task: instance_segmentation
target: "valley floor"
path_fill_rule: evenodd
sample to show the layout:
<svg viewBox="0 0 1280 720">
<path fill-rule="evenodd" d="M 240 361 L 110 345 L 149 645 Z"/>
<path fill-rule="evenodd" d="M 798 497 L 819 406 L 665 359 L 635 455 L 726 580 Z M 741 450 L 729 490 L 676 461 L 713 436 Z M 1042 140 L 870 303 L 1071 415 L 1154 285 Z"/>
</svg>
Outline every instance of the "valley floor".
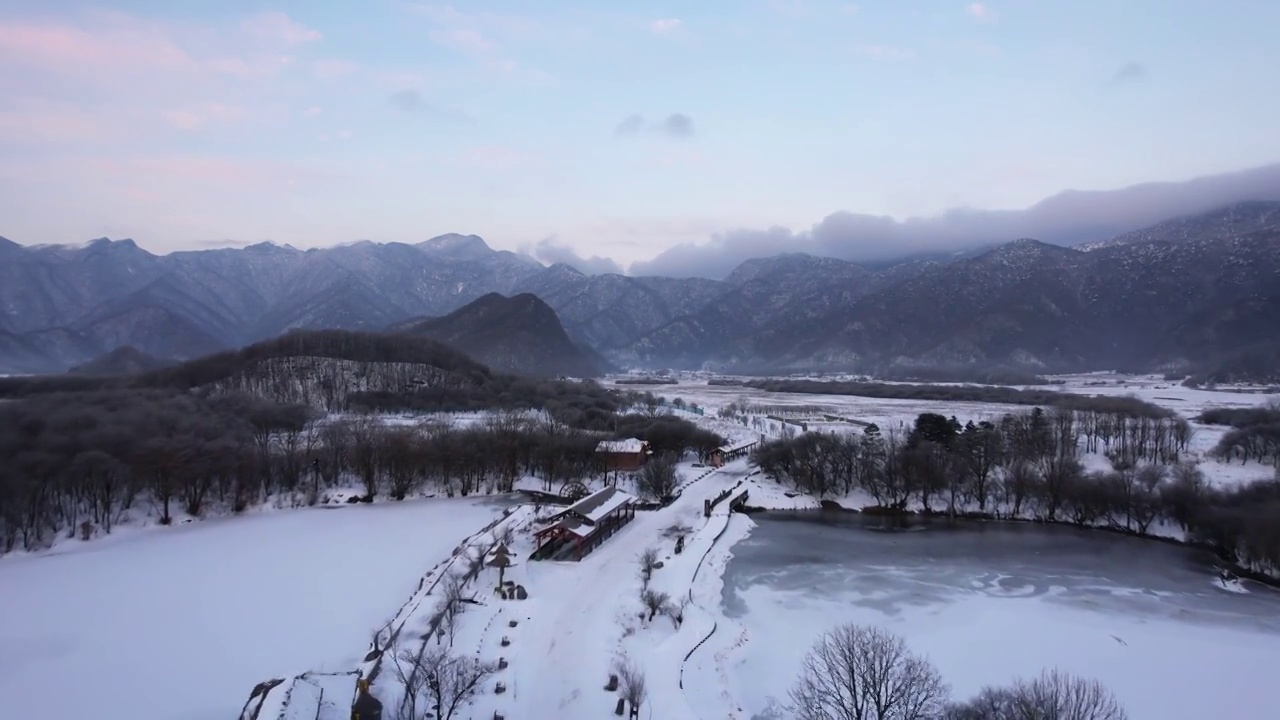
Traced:
<svg viewBox="0 0 1280 720">
<path fill-rule="evenodd" d="M 738 461 L 718 470 L 680 465 L 685 491 L 670 507 L 642 513 L 580 562 L 531 562 L 532 530 L 555 509 L 522 505 L 504 517 L 512 502 L 495 499 L 431 499 L 311 508 L 199 522 L 154 533 L 125 533 L 105 541 L 60 544 L 49 552 L 0 559 L 0 706 L 16 717 L 94 717 L 109 720 L 226 720 L 238 712 L 256 682 L 309 670 L 349 672 L 362 667 L 371 636 L 390 621 L 403 640 L 421 640 L 439 606 L 434 584 L 451 568 L 445 561 L 491 547 L 503 528 L 511 528 L 514 565 L 504 576 L 528 589 L 528 600 L 502 600 L 492 593 L 498 571 L 486 568 L 468 588 L 477 603 L 466 607 L 451 642 L 453 654 L 506 662 L 459 717 L 590 719 L 612 716 L 617 694 L 603 689 L 617 662 L 631 662 L 648 678 L 648 696 L 641 716 L 674 720 L 768 717 L 770 699 L 786 693 L 803 651 L 819 632 L 844 619 L 884 624 L 907 635 L 913 647 L 936 657 L 945 674 L 966 694 L 984 682 L 1004 682 L 1053 661 L 1092 663 L 1106 682 L 1133 695 L 1186 692 L 1187 702 L 1215 691 L 1195 686 L 1199 666 L 1220 665 L 1213 681 L 1280 663 L 1276 638 L 1125 621 L 1109 624 L 1027 604 L 1015 615 L 997 594 L 1019 595 L 1021 585 L 997 583 L 991 592 L 941 608 L 923 603 L 899 613 L 870 612 L 846 599 L 756 589 L 746 593 L 746 613 L 731 617 L 724 607 L 724 579 L 736 543 L 749 539 L 754 522 L 720 502 L 707 518 L 704 501 L 748 489 L 748 504 L 772 508 L 816 507 L 817 500 L 789 494 Z M 699 422 L 737 441 L 776 436 L 779 428 L 736 424 L 710 416 L 730 402 L 829 406 L 863 421 L 908 423 L 920 412 L 955 414 L 963 421 L 1001 413 L 1005 407 L 754 393 L 737 388 L 683 385 L 663 390 L 707 408 Z M 1162 387 L 1154 383 L 1113 392 L 1180 397 L 1183 416 L 1213 404 L 1259 405 L 1260 397 Z M 682 611 L 683 621 L 643 612 L 638 556 L 653 547 L 663 563 L 648 585 Z M 1211 481 L 1236 482 L 1270 471 L 1255 464 L 1234 472 L 1204 458 L 1215 430 L 1202 427 L 1196 450 Z M 373 687 L 393 719 L 400 694 L 387 661 Z M 1161 688 L 1150 672 L 1132 681 L 1125 668 L 1153 665 L 1168 676 L 1169 688 Z M 1024 639 L 977 653 L 972 649 L 1000 637 Z M 684 552 L 674 553 L 678 536 L 685 536 Z"/>
</svg>

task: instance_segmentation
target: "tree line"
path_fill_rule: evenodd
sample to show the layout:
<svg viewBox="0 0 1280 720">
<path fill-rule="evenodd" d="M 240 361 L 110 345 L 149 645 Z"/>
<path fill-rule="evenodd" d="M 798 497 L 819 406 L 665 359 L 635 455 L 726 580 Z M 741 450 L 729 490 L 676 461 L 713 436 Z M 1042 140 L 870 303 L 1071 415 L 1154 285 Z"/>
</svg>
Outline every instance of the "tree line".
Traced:
<svg viewBox="0 0 1280 720">
<path fill-rule="evenodd" d="M 0 403 L 0 551 L 45 548 L 59 535 L 85 538 L 110 532 L 116 524 L 140 512 L 149 512 L 166 525 L 180 512 L 192 516 L 241 511 L 272 498 L 300 505 L 320 502 L 326 490 L 358 484 L 366 502 L 379 498 L 401 499 L 419 493 L 455 495 L 510 491 L 518 479 L 528 474 L 542 478 L 545 490 L 601 472 L 594 450 L 601 439 L 640 437 L 662 455 L 704 454 L 724 440 L 684 420 L 669 416 L 568 413 L 583 423 L 574 427 L 551 413 L 496 412 L 484 422 L 461 428 L 438 418 L 400 426 L 368 413 L 331 417 L 305 404 L 279 402 L 241 394 L 202 394 L 172 389 L 118 389 L 44 394 Z"/>
<path fill-rule="evenodd" d="M 1027 518 L 1147 534 L 1158 520 L 1178 524 L 1190 539 L 1212 545 L 1225 559 L 1257 571 L 1280 576 L 1280 482 L 1269 480 L 1228 488 L 1211 487 L 1198 467 L 1182 458 L 1192 435 L 1182 422 L 1163 418 L 1099 417 L 1097 413 L 1037 408 L 1025 413 L 1009 414 L 994 422 L 965 423 L 933 413 L 921 414 L 907 433 L 870 426 L 862 434 L 836 435 L 809 433 L 760 445 L 752 456 L 764 473 L 818 498 L 864 491 L 884 510 L 902 512 L 914 507 L 955 517 Z M 1110 460 L 1110 470 L 1087 472 L 1080 459 L 1083 450 L 1102 450 Z"/>
</svg>

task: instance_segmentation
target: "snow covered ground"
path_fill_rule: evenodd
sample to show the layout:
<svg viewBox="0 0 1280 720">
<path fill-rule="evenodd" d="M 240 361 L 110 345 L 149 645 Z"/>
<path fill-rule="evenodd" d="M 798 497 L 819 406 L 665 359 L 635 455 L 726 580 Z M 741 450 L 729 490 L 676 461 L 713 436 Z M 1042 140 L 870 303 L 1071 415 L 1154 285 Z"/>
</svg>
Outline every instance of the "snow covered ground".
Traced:
<svg viewBox="0 0 1280 720">
<path fill-rule="evenodd" d="M 821 633 L 843 622 L 878 625 L 903 636 L 914 651 L 930 656 L 960 698 L 1050 666 L 1099 679 L 1117 694 L 1133 717 L 1154 720 L 1219 717 L 1263 717 L 1273 702 L 1269 676 L 1280 659 L 1280 592 L 1251 583 L 1230 589 L 1217 586 L 1207 562 L 1198 563 L 1185 548 L 1053 528 L 1012 527 L 954 532 L 882 533 L 814 523 L 764 519 L 761 527 L 745 516 L 734 516 L 726 540 L 752 536 L 732 547 L 740 557 L 729 566 L 724 604 L 716 610 L 719 629 L 686 666 L 685 686 L 704 699 L 702 718 L 784 718 L 775 705 L 784 701 L 805 652 Z"/>
<path fill-rule="evenodd" d="M 66 544 L 47 553 L 0 558 L 0 703 L 6 717 L 89 718 L 144 720 L 226 720 L 235 717 L 256 682 L 309 670 L 349 671 L 361 660 L 371 636 L 412 593 L 423 573 L 450 554 L 459 541 L 502 513 L 505 502 L 497 499 L 435 499 L 321 508 L 213 520 L 101 542 Z"/>
<path fill-rule="evenodd" d="M 708 416 L 702 424 L 720 423 L 719 431 L 724 432 L 725 421 L 711 419 L 722 408 L 733 403 L 769 408 L 770 413 L 808 421 L 811 430 L 860 432 L 863 428 L 857 424 L 821 422 L 821 415 L 826 414 L 876 424 L 883 430 L 894 428 L 909 430 L 918 414 L 929 412 L 958 417 L 961 422 L 995 420 L 1006 414 L 1029 411 L 1028 406 L 993 403 L 884 399 L 852 396 L 769 392 L 746 387 L 710 385 L 683 377 L 681 384 L 670 388 L 669 394 L 704 407 Z M 1188 388 L 1153 375 L 1133 376 L 1105 373 L 1053 377 L 1064 384 L 1029 388 L 1084 395 L 1131 396 L 1167 408 L 1192 422 L 1195 433 L 1190 444 L 1191 459 L 1198 462 L 1210 482 L 1223 485 L 1236 484 L 1273 476 L 1274 468 L 1258 463 L 1221 463 L 1207 455 L 1229 428 L 1193 422 L 1205 409 L 1255 407 L 1280 399 L 1280 395 L 1257 392 Z M 771 437 L 779 437 L 783 426 L 766 418 L 752 418 L 761 423 L 760 427 L 728 424 L 747 432 L 762 432 Z M 1105 469 L 1110 466 L 1104 456 L 1083 457 L 1087 469 Z"/>
<path fill-rule="evenodd" d="M 532 526 L 517 534 L 511 548 L 515 564 L 504 577 L 527 588 L 528 600 L 502 600 L 488 590 L 497 583 L 498 571 L 487 568 L 470 588 L 478 604 L 466 607 L 453 641 L 453 653 L 506 664 L 471 703 L 466 716 L 489 719 L 496 710 L 507 717 L 585 719 L 611 716 L 618 694 L 603 690 L 617 660 L 628 659 L 645 672 L 651 689 L 642 717 L 695 720 L 704 716 L 694 712 L 680 687 L 681 660 L 710 632 L 711 615 L 690 604 L 680 628 L 666 615 L 642 619 L 637 558 L 648 547 L 656 548 L 665 566 L 655 572 L 650 587 L 669 595 L 673 606 L 692 593 L 695 602 L 714 603 L 715 567 L 694 577 L 730 520 L 728 502 L 718 505 L 711 519 L 703 516 L 703 502 L 732 487 L 748 473 L 745 461 L 735 462 L 692 483 L 675 503 L 661 510 L 637 512 L 635 518 L 580 562 L 528 561 L 533 545 Z M 398 696 L 391 674 L 385 671 L 373 689 L 391 707 Z M 425 627 L 426 611 L 405 623 L 411 634 Z M 690 479 L 703 475 L 704 470 L 682 465 L 679 471 Z M 677 555 L 673 550 L 679 533 L 687 536 L 684 551 Z M 498 681 L 505 685 L 504 693 L 494 693 Z"/>
</svg>

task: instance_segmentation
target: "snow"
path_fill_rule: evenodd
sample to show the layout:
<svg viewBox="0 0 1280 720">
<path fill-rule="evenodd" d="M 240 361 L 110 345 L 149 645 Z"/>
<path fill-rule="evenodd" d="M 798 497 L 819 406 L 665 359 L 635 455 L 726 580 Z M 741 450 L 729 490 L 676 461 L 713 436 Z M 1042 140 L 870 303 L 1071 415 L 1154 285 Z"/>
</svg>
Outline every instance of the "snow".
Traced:
<svg viewBox="0 0 1280 720">
<path fill-rule="evenodd" d="M 819 501 L 780 487 L 738 459 L 720 470 L 680 463 L 680 497 L 663 509 L 642 512 L 579 562 L 530 562 L 534 531 L 565 509 L 522 505 L 504 517 L 495 501 L 434 499 L 273 512 L 115 536 L 106 541 L 61 544 L 49 553 L 0 559 L 0 701 L 14 716 L 226 719 L 239 711 L 253 685 L 272 677 L 287 680 L 267 697 L 267 706 L 312 718 L 321 687 L 327 702 L 350 689 L 350 676 L 323 673 L 371 672 L 378 661 L 364 661 L 373 632 L 420 643 L 442 606 L 437 584 L 489 551 L 509 529 L 512 563 L 502 577 L 527 588 L 529 600 L 503 600 L 493 591 L 500 571 L 485 567 L 468 588 L 476 604 L 467 604 L 451 642 L 453 653 L 509 663 L 483 686 L 462 717 L 610 718 L 618 695 L 602 690 L 615 663 L 625 658 L 644 670 L 650 689 L 642 716 L 675 720 L 749 718 L 785 692 L 804 652 L 818 634 L 842 620 L 877 623 L 904 634 L 912 648 L 929 655 L 961 694 L 1051 665 L 1100 677 L 1120 694 L 1135 718 L 1250 716 L 1262 672 L 1280 660 L 1276 637 L 1225 626 L 1108 614 L 1055 602 L 1051 594 L 1031 595 L 1014 579 L 997 580 L 941 605 L 923 600 L 884 611 L 872 599 L 754 586 L 743 593 L 747 614 L 728 618 L 720 600 L 735 545 L 748 536 L 754 523 L 722 502 L 705 518 L 704 501 L 747 491 L 749 506 L 816 509 Z M 741 401 L 786 408 L 825 431 L 861 432 L 860 424 L 826 420 L 821 412 L 888 427 L 910 424 L 921 411 L 978 420 L 1027 409 L 1017 406 L 762 393 L 748 388 L 682 384 L 679 393 L 709 411 L 685 416 L 737 446 L 785 432 L 784 423 L 744 423 L 714 416 L 718 408 Z M 1260 404 L 1266 396 L 1186 389 L 1151 380 L 1104 387 L 1093 375 L 1058 387 L 1179 398 L 1166 404 L 1189 418 L 1207 406 Z M 649 583 L 683 609 L 683 623 L 642 612 L 637 557 L 652 546 L 663 563 Z M 385 654 L 372 690 L 391 709 L 398 698 L 391 653 Z M 1257 463 L 1239 470 L 1210 461 L 1203 468 L 1216 483 L 1261 472 Z M 1247 585 L 1206 582 L 1203 590 L 1237 598 L 1258 597 Z M 1202 457 L 1222 430 L 1201 428 L 1191 450 Z M 832 499 L 849 508 L 874 504 L 864 493 Z M 1248 682 L 1249 692 L 1235 694 L 1219 687 L 1230 678 Z M 592 513 L 600 517 L 630 497 L 622 492 Z M 522 477 L 516 486 L 543 489 L 540 480 Z M 616 452 L 639 452 L 635 439 Z M 682 554 L 673 552 L 678 536 L 686 539 Z M 61 691 L 72 680 L 78 692 Z"/>
<path fill-rule="evenodd" d="M 645 447 L 645 443 L 639 439 L 631 438 L 630 439 L 607 441 L 600 441 L 595 452 L 625 454 L 634 454 L 643 452 Z"/>
<path fill-rule="evenodd" d="M 486 589 L 497 582 L 498 570 L 486 567 L 471 588 L 479 605 L 468 605 L 454 640 L 454 651 L 496 662 L 500 657 L 509 663 L 472 702 L 470 717 L 491 717 L 496 710 L 510 717 L 577 719 L 611 716 L 617 695 L 603 690 L 615 661 L 626 656 L 643 669 L 650 684 L 650 701 L 642 716 L 697 720 L 679 688 L 682 660 L 706 635 L 711 617 L 690 604 L 681 629 L 661 614 L 650 623 L 642 621 L 637 556 L 647 547 L 656 547 L 665 566 L 655 572 L 651 586 L 677 600 L 682 596 L 713 602 L 693 580 L 698 569 L 709 578 L 716 570 L 702 561 L 729 522 L 728 501 L 719 504 L 710 519 L 703 516 L 703 504 L 746 476 L 746 463 L 739 460 L 692 483 L 673 504 L 661 510 L 637 512 L 634 519 L 579 562 L 529 561 L 534 522 L 522 527 L 510 546 L 514 566 L 505 570 L 505 578 L 528 588 L 528 601 L 501 600 Z M 385 674 L 374 686 L 384 703 L 391 704 L 399 696 Z M 686 532 L 686 547 L 680 555 L 673 553 L 677 533 Z M 424 612 L 406 621 L 407 628 L 423 628 Z M 495 682 L 503 682 L 507 690 L 500 695 L 493 692 Z"/>
<path fill-rule="evenodd" d="M 1102 587 L 1088 590 L 1097 600 L 1068 602 L 1065 587 L 1036 588 L 1013 577 L 993 575 L 939 603 L 938 588 L 923 579 L 917 592 L 874 591 L 866 588 L 842 589 L 838 573 L 827 580 L 776 587 L 767 582 L 735 591 L 746 612 L 732 619 L 717 609 L 717 630 L 686 667 L 685 685 L 696 686 L 701 717 L 733 718 L 770 717 L 770 708 L 784 702 L 805 652 L 822 633 L 843 622 L 877 625 L 903 636 L 911 650 L 929 657 L 959 697 L 971 696 L 983 686 L 1038 674 L 1041 668 L 1052 667 L 1102 680 L 1120 699 L 1132 717 L 1150 720 L 1220 717 L 1258 717 L 1273 701 L 1269 675 L 1280 659 L 1277 631 L 1232 624 L 1210 614 L 1167 606 L 1168 594 L 1139 587 Z M 746 517 L 734 516 L 731 534 L 745 538 L 754 522 Z M 1115 612 L 1112 601 L 1144 607 L 1142 611 Z M 1280 607 L 1273 590 L 1257 587 Z M 893 577 L 893 566 L 876 569 Z M 1227 596 L 1241 588 L 1220 589 Z"/>
<path fill-rule="evenodd" d="M 582 514 L 587 520 L 594 524 L 605 518 L 611 513 L 622 507 L 635 502 L 636 498 L 614 487 L 607 487 L 574 503 L 568 510 Z"/>
<path fill-rule="evenodd" d="M 7 716 L 149 720 L 225 720 L 236 715 L 257 682 L 311 670 L 344 672 L 356 668 L 372 635 L 411 593 L 423 572 L 450 554 L 457 542 L 502 512 L 493 499 L 433 499 L 299 510 L 207 521 L 127 536 L 116 541 L 63 545 L 49 552 L 0 559 L 0 703 Z"/>
<path fill-rule="evenodd" d="M 708 416 L 681 415 L 730 438 L 730 444 L 745 443 L 763 434 L 773 439 L 801 431 L 800 422 L 812 432 L 861 433 L 867 423 L 874 423 L 884 430 L 909 431 L 917 415 L 927 412 L 957 417 L 960 422 L 996 421 L 1005 414 L 1028 412 L 1029 406 L 995 403 L 886 399 L 838 395 L 768 392 L 749 387 L 706 384 L 706 380 L 682 376 L 678 396 L 707 409 Z M 1274 476 L 1273 467 L 1259 463 L 1223 463 L 1209 457 L 1209 452 L 1230 428 L 1199 423 L 1194 420 L 1206 409 L 1256 407 L 1280 399 L 1280 395 L 1256 389 L 1227 388 L 1211 389 L 1185 387 L 1156 375 L 1123 375 L 1108 372 L 1050 377 L 1057 384 L 1017 387 L 1083 395 L 1130 396 L 1164 407 L 1190 421 L 1194 431 L 1188 459 L 1198 463 L 1210 483 L 1228 487 Z M 731 421 L 711 417 L 729 404 L 748 405 L 752 411 Z M 1100 454 L 1085 454 L 1081 460 L 1089 470 L 1110 470 L 1109 461 Z M 847 421 L 830 421 L 828 414 Z"/>
</svg>

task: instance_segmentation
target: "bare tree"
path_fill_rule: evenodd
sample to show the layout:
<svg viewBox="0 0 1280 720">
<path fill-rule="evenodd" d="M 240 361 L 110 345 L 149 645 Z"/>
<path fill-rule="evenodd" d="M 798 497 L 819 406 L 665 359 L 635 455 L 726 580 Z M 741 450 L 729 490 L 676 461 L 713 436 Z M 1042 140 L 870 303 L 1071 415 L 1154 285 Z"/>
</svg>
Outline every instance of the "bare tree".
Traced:
<svg viewBox="0 0 1280 720">
<path fill-rule="evenodd" d="M 451 574 L 442 580 L 443 604 L 441 611 L 441 625 L 448 635 L 450 647 L 452 647 L 458 624 L 458 617 L 464 612 L 464 595 L 465 577 L 457 574 Z"/>
<path fill-rule="evenodd" d="M 687 595 L 681 597 L 678 601 L 666 603 L 664 610 L 668 615 L 677 629 L 682 625 L 688 605 L 690 604 L 690 597 Z"/>
<path fill-rule="evenodd" d="M 641 594 L 641 599 L 645 606 L 649 610 L 648 621 L 651 622 L 658 613 L 664 611 L 669 607 L 670 601 L 670 596 L 668 593 L 655 591 L 649 588 L 645 588 Z"/>
<path fill-rule="evenodd" d="M 619 693 L 631 706 L 633 715 L 638 715 L 640 708 L 647 698 L 646 678 L 640 668 L 630 661 L 620 661 L 615 666 L 615 673 L 619 679 Z"/>
<path fill-rule="evenodd" d="M 900 637 L 878 628 L 846 624 L 824 634 L 805 657 L 800 676 L 790 692 L 792 715 L 800 720 L 931 720 L 941 714 L 950 691 L 938 671 L 927 659 L 911 653 Z"/>
<path fill-rule="evenodd" d="M 442 648 L 431 648 L 419 653 L 407 649 L 394 655 L 394 666 L 398 680 L 403 686 L 403 695 L 397 720 L 424 720 L 428 718 L 451 720 L 455 714 L 477 691 L 483 683 L 497 672 L 497 664 L 452 655 Z"/>
<path fill-rule="evenodd" d="M 654 572 L 657 568 L 659 554 L 656 548 L 650 547 L 644 550 L 638 557 L 639 569 L 639 575 L 642 581 L 642 587 L 647 588 Z"/>
<path fill-rule="evenodd" d="M 1127 714 L 1113 694 L 1097 681 L 1055 670 L 1046 671 L 1034 680 L 1020 680 L 1007 688 L 984 688 L 978 696 L 967 702 L 949 707 L 943 717 L 947 720 L 1127 720 Z"/>
<path fill-rule="evenodd" d="M 670 456 L 661 456 L 650 460 L 643 467 L 637 477 L 637 487 L 642 497 L 657 501 L 670 497 L 675 491 L 677 484 L 676 463 L 674 458 Z"/>
</svg>

